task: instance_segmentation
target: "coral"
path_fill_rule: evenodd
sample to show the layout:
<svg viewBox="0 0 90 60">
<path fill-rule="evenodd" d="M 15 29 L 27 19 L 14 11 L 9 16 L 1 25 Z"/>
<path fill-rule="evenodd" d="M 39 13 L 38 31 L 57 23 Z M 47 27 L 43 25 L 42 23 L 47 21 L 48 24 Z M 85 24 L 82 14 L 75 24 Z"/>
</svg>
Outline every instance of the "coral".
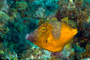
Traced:
<svg viewBox="0 0 90 60">
<path fill-rule="evenodd" d="M 6 56 L 6 60 L 7 59 L 11 60 L 10 59 L 18 60 L 18 57 L 16 53 L 14 52 L 12 53 L 8 53 L 10 54 Z"/>
<path fill-rule="evenodd" d="M 29 4 L 30 8 L 30 12 L 33 14 L 34 12 L 34 17 L 38 19 L 38 18 L 43 19 L 41 18 L 46 18 L 47 17 L 57 10 L 59 7 L 58 3 L 57 5 L 58 0 L 45 0 L 47 1 L 41 0 L 36 0 L 34 1 Z M 39 12 L 39 13 L 38 14 L 38 12 Z"/>
<path fill-rule="evenodd" d="M 89 30 L 90 26 L 90 23 L 84 22 L 83 23 L 82 27 L 83 25 L 83 34 L 86 38 L 90 39 L 90 36 L 89 38 L 90 34 L 90 28 Z M 87 33 L 88 33 L 88 34 L 87 35 Z"/>
<path fill-rule="evenodd" d="M 89 42 L 86 46 L 86 51 L 82 53 L 82 57 L 85 58 L 90 57 L 90 46 Z"/>
<path fill-rule="evenodd" d="M 7 0 L 0 0 L 0 10 L 3 11 L 8 12 L 9 7 L 7 3 Z"/>
<path fill-rule="evenodd" d="M 5 12 L 1 11 L 0 12 L 0 25 L 3 26 L 3 24 L 7 23 L 9 21 L 9 17 Z"/>
<path fill-rule="evenodd" d="M 50 56 L 51 52 L 44 50 L 40 48 L 35 45 L 34 44 L 31 48 L 27 48 L 23 53 L 22 52 L 21 59 L 47 59 L 50 58 L 48 59 L 52 58 Z M 26 55 L 25 56 L 25 54 L 26 54 Z"/>
<path fill-rule="evenodd" d="M 18 60 L 18 58 L 17 53 L 8 49 L 5 45 L 6 44 L 0 43 L 0 55 L 1 59 L 6 59 L 4 60 L 8 59 L 10 60 L 13 59 Z M 8 52 L 7 53 L 7 51 L 8 51 Z"/>
<path fill-rule="evenodd" d="M 90 31 L 89 26 L 90 28 L 90 23 L 89 23 L 85 21 L 84 21 L 80 23 L 79 22 L 78 29 L 79 33 L 78 34 L 79 38 L 76 39 L 80 40 L 78 42 L 80 46 L 85 48 L 85 47 L 89 41 L 90 37 L 89 38 L 90 34 Z"/>
<path fill-rule="evenodd" d="M 26 2 L 16 2 L 14 6 L 14 8 L 16 8 L 18 10 L 25 10 L 28 6 Z"/>
<path fill-rule="evenodd" d="M 36 59 L 41 60 L 89 60 L 90 54 L 90 35 L 90 7 L 90 0 L 0 0 L 0 60 L 31 60 L 29 59 L 34 60 Z M 50 21 L 57 20 L 62 21 L 63 17 L 64 18 L 67 17 L 68 17 L 68 21 L 66 21 L 66 23 L 69 22 L 70 26 L 71 26 L 78 29 L 78 33 L 73 39 L 73 41 L 71 45 L 66 45 L 63 50 L 63 51 L 57 53 L 53 53 L 40 48 L 41 47 L 38 47 L 31 42 L 26 40 L 25 37 L 28 32 L 31 32 L 39 26 L 45 22 Z M 66 19 L 67 20 L 66 18 L 64 21 L 64 23 Z M 75 25 L 76 27 L 73 26 Z"/>
<path fill-rule="evenodd" d="M 62 58 L 60 59 L 64 58 L 63 54 L 60 52 L 55 52 L 57 53 L 52 53 L 51 56 L 54 57 L 58 58 L 58 59 Z"/>
<path fill-rule="evenodd" d="M 86 21 L 89 17 L 87 13 L 88 12 L 80 11 L 79 15 L 78 13 L 77 15 L 77 19 L 75 20 L 79 21 L 77 20 L 82 20 Z"/>
<path fill-rule="evenodd" d="M 9 18 L 9 16 L 5 13 L 1 11 L 0 12 L 0 36 L 3 37 L 3 35 L 9 31 L 9 29 L 4 25 L 6 24 L 10 21 Z"/>
<path fill-rule="evenodd" d="M 12 8 L 9 13 L 10 13 L 10 19 L 13 20 L 14 20 L 15 17 L 16 19 L 18 11 L 16 9 Z"/>
<path fill-rule="evenodd" d="M 3 39 L 3 36 L 10 30 L 4 26 L 2 27 L 0 27 L 0 35 Z"/>
<path fill-rule="evenodd" d="M 45 16 L 45 9 L 42 7 L 40 7 L 35 11 L 34 16 L 35 14 L 35 18 L 44 18 Z"/>
</svg>

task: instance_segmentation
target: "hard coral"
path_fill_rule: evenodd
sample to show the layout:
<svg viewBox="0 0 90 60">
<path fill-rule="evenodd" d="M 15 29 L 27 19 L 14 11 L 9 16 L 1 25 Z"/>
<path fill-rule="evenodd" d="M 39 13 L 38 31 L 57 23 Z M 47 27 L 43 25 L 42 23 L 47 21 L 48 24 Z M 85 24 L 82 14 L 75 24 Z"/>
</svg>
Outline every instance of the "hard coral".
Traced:
<svg viewBox="0 0 90 60">
<path fill-rule="evenodd" d="M 45 9 L 43 7 L 39 7 L 35 12 L 34 14 L 35 18 L 44 18 L 45 16 Z"/>
<path fill-rule="evenodd" d="M 87 13 L 88 12 L 83 11 L 79 11 L 81 12 L 77 14 L 77 20 L 76 18 L 77 22 L 79 20 L 87 21 L 89 17 Z"/>
<path fill-rule="evenodd" d="M 0 37 L 2 37 L 3 39 L 3 37 L 9 30 L 7 27 L 3 26 L 4 27 L 0 27 Z"/>
<path fill-rule="evenodd" d="M 14 6 L 17 10 L 25 10 L 28 6 L 26 2 L 16 2 Z"/>
<path fill-rule="evenodd" d="M 7 24 L 9 21 L 9 16 L 5 13 L 1 11 L 0 12 L 0 35 L 2 38 L 4 34 L 10 30 L 4 25 Z"/>
<path fill-rule="evenodd" d="M 1 11 L 0 12 L 0 25 L 2 26 L 9 21 L 9 17 L 5 12 Z"/>
<path fill-rule="evenodd" d="M 0 0 L 0 10 L 3 11 L 8 12 L 8 9 L 9 7 L 7 3 L 7 0 Z"/>
</svg>

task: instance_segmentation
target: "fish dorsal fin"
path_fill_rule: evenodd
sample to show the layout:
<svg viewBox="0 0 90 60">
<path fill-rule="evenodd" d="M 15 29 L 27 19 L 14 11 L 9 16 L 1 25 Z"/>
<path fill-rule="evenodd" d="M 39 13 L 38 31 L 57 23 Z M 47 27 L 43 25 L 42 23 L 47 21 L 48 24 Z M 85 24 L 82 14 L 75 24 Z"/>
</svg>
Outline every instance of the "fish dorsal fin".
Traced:
<svg viewBox="0 0 90 60">
<path fill-rule="evenodd" d="M 51 33 L 55 40 L 56 38 L 56 40 L 60 37 L 61 31 L 61 22 L 57 21 L 52 21 L 54 22 L 50 22 L 51 26 L 52 26 L 52 30 Z"/>
<path fill-rule="evenodd" d="M 68 23 L 68 17 L 64 17 L 66 18 L 61 19 L 61 21 Z"/>
</svg>

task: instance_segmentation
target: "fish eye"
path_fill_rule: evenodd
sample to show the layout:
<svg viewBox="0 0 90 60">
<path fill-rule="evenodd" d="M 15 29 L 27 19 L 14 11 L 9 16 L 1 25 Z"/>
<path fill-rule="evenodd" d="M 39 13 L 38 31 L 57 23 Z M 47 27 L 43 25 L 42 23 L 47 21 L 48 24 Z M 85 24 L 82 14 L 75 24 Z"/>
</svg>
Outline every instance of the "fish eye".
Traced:
<svg viewBox="0 0 90 60">
<path fill-rule="evenodd" d="M 42 27 L 42 32 L 45 32 L 46 28 L 44 27 Z"/>
</svg>

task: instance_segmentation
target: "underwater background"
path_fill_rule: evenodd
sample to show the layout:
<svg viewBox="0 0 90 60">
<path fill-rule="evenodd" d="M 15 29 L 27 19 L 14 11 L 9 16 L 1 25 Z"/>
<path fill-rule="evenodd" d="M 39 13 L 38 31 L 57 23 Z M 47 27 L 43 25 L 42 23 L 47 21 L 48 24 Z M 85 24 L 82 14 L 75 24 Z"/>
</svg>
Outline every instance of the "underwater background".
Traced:
<svg viewBox="0 0 90 60">
<path fill-rule="evenodd" d="M 0 60 L 90 60 L 90 0 L 0 0 Z M 35 45 L 31 42 L 29 41 L 25 38 L 27 33 L 29 33 L 33 31 L 38 27 L 45 22 L 49 21 L 53 21 L 51 20 L 56 20 L 61 21 L 67 23 L 74 28 L 75 28 L 79 31 L 78 32 L 73 38 L 72 42 L 71 42 L 67 45 L 64 48 L 61 52 L 54 53 L 41 48 Z M 63 20 L 61 19 L 65 19 L 65 21 Z"/>
</svg>

